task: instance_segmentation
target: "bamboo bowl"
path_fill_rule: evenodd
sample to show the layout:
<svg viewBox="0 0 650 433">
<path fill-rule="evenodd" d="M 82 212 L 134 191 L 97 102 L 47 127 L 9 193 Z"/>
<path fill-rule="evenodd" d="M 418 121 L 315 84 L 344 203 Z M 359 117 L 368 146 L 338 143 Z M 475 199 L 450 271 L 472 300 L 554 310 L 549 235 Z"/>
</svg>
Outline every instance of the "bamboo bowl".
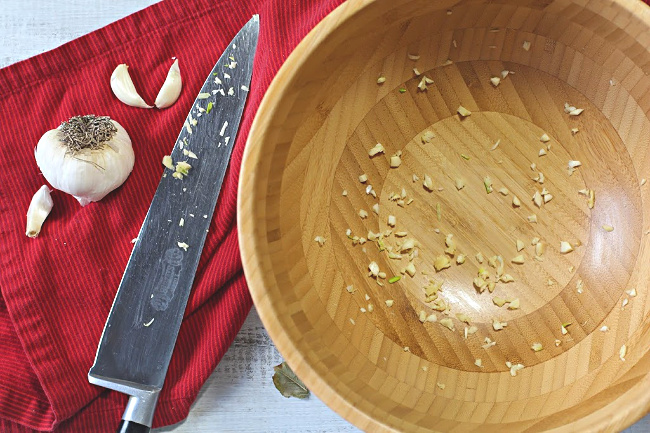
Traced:
<svg viewBox="0 0 650 433">
<path fill-rule="evenodd" d="M 265 327 L 288 363 L 318 397 L 348 420 L 366 431 L 463 432 L 620 431 L 644 415 L 650 403 L 648 292 L 650 253 L 647 235 L 648 188 L 641 179 L 650 176 L 650 10 L 638 0 L 540 0 L 394 1 L 348 1 L 323 20 L 288 58 L 266 94 L 252 127 L 241 173 L 238 215 L 243 263 L 250 290 Z M 345 230 L 358 237 L 389 230 L 388 215 L 396 216 L 396 227 L 383 243 L 395 250 L 404 241 L 393 233 L 404 230 L 419 243 L 414 277 L 401 274 L 409 259 L 393 260 L 373 242 L 353 245 Z M 514 283 L 497 283 L 493 293 L 479 293 L 472 283 L 482 265 L 495 278 L 487 259 L 500 254 Z M 433 262 L 444 251 L 446 234 L 453 234 L 457 249 L 450 268 L 435 273 Z M 444 283 L 438 295 L 448 307 L 449 316 L 433 309 L 423 290 L 430 280 Z M 544 187 L 554 198 L 538 208 L 531 197 Z M 494 305 L 494 297 L 520 301 L 518 310 Z M 371 260 L 388 276 L 385 280 L 367 276 Z M 535 259 L 534 236 L 547 246 L 541 261 Z M 464 313 L 477 332 L 467 335 L 457 313 Z M 565 102 L 585 110 L 577 117 L 565 113 Z M 581 189 L 595 190 L 595 205 L 591 209 Z M 504 70 L 513 71 L 495 87 L 489 80 Z M 400 168 L 389 168 L 390 156 L 402 151 Z M 381 142 L 386 151 L 370 158 L 367 150 Z M 571 176 L 566 172 L 569 159 L 583 163 Z M 434 80 L 424 92 L 417 88 L 423 75 Z M 437 322 L 420 321 L 420 311 L 436 315 Z M 562 240 L 574 245 L 572 253 L 560 254 Z M 464 120 L 456 113 L 460 104 L 472 112 Z M 424 173 L 432 177 L 432 192 L 423 187 Z M 489 175 L 495 190 L 489 195 L 483 183 Z M 506 362 L 525 366 L 513 376 Z M 404 206 L 390 197 L 405 190 Z M 426 130 L 436 134 L 429 144 L 421 140 Z M 493 320 L 508 323 L 504 330 L 494 330 Z M 459 252 L 467 255 L 464 265 L 454 263 Z M 524 265 L 510 263 L 516 255 L 524 255 Z M 453 331 L 440 324 L 443 318 L 451 319 Z M 403 275 L 398 283 L 388 284 L 388 278 Z M 464 180 L 464 189 L 456 190 L 456 179 Z M 519 207 L 512 206 L 513 194 L 522 201 Z M 542 343 L 542 351 L 532 351 L 532 343 Z M 478 251 L 486 258 L 481 266 L 475 256 Z M 524 241 L 524 250 L 517 252 L 516 240 Z M 484 349 L 486 337 L 497 344 Z M 369 212 L 366 220 L 359 217 L 359 209 Z M 326 239 L 322 246 L 313 240 L 320 235 Z M 370 184 L 377 197 L 365 192 Z M 378 202 L 379 216 L 371 209 Z M 527 221 L 535 213 L 537 224 Z"/>
</svg>

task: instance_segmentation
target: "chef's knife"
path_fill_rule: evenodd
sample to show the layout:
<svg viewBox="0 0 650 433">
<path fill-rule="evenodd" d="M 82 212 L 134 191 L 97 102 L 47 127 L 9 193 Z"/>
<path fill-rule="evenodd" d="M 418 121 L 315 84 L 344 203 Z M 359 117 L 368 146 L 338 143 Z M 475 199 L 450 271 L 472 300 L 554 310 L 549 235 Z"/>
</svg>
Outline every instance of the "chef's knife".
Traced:
<svg viewBox="0 0 650 433">
<path fill-rule="evenodd" d="M 259 32 L 259 19 L 257 14 L 238 32 L 212 70 L 192 107 L 171 154 L 173 169 L 166 168 L 141 228 L 117 292 L 99 343 L 95 361 L 88 374 L 90 383 L 128 394 L 129 400 L 118 430 L 123 433 L 148 432 L 151 426 L 156 403 L 165 378 L 211 219 L 234 143 L 248 93 Z"/>
</svg>

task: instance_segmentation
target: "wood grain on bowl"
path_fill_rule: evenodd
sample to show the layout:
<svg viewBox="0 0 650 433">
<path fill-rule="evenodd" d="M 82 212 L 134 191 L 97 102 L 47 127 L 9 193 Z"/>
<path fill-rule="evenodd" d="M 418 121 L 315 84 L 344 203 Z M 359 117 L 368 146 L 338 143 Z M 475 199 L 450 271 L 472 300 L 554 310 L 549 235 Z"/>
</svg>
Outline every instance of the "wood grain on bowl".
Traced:
<svg viewBox="0 0 650 433">
<path fill-rule="evenodd" d="M 649 176 L 650 108 L 650 9 L 635 0 L 599 1 L 348 1 L 319 24 L 290 56 L 266 94 L 251 131 L 241 175 L 239 201 L 240 240 L 247 279 L 262 321 L 287 362 L 316 395 L 354 424 L 367 431 L 474 432 L 619 431 L 641 417 L 650 406 L 648 292 L 647 188 L 641 180 Z M 406 237 L 418 241 L 414 276 L 404 273 L 410 254 L 390 258 Z M 433 263 L 444 252 L 446 235 L 452 234 L 457 247 L 450 267 L 436 273 Z M 500 254 L 514 283 L 498 281 L 487 259 Z M 483 267 L 497 285 L 480 293 L 473 282 Z M 442 284 L 437 311 L 422 289 L 432 281 Z M 380 243 L 351 240 L 392 230 Z M 553 198 L 537 206 L 532 195 L 545 189 Z M 368 266 L 374 261 L 387 278 L 368 276 Z M 495 305 L 494 297 L 519 302 L 519 308 Z M 381 142 L 385 151 L 370 158 L 367 150 Z M 566 103 L 585 110 L 577 116 L 565 112 Z M 401 153 L 401 166 L 390 168 L 390 156 Z M 566 167 L 571 159 L 582 163 L 570 175 Z M 559 250 L 563 240 L 574 247 L 567 255 Z M 546 246 L 542 255 L 534 248 L 534 237 Z M 432 81 L 425 90 L 418 86 L 425 75 Z M 432 179 L 432 189 L 422 186 L 425 173 Z M 456 112 L 461 105 L 472 113 L 462 118 Z M 493 191 L 488 194 L 483 181 L 491 179 Z M 491 79 L 512 71 L 495 86 Z M 464 264 L 454 263 L 460 253 L 467 255 Z M 595 190 L 595 205 L 584 195 Z M 508 325 L 495 331 L 494 321 Z"/>
</svg>

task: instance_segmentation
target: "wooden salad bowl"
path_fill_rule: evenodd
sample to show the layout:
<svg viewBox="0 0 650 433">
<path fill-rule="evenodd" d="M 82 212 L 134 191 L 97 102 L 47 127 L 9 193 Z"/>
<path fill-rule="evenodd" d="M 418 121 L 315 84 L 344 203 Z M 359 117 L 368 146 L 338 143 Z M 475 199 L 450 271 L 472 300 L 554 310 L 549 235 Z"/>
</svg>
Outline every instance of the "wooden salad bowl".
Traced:
<svg viewBox="0 0 650 433">
<path fill-rule="evenodd" d="M 339 7 L 314 28 L 289 57 L 268 90 L 252 127 L 240 176 L 238 222 L 245 274 L 259 315 L 282 355 L 315 395 L 348 420 L 368 432 L 566 432 L 620 431 L 645 415 L 650 405 L 650 345 L 648 287 L 650 264 L 648 209 L 650 159 L 650 9 L 638 0 L 395 0 L 389 1 L 350 0 Z M 368 152 L 379 142 L 385 150 L 371 157 Z M 472 114 L 458 115 L 461 106 Z M 569 160 L 582 163 L 569 169 Z"/>
</svg>

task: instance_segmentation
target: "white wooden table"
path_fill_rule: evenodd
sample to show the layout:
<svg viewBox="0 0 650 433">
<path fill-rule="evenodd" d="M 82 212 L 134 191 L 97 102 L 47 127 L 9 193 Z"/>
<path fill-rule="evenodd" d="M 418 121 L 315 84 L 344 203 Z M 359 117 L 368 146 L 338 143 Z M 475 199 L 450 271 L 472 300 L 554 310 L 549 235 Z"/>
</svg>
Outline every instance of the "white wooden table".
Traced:
<svg viewBox="0 0 650 433">
<path fill-rule="evenodd" d="M 203 388 L 187 419 L 176 425 L 156 430 L 157 433 L 168 432 L 180 433 L 223 432 L 287 433 L 338 432 L 343 433 L 360 431 L 339 417 L 313 395 L 307 400 L 287 399 L 281 396 L 272 383 L 273 367 L 283 360 L 265 331 L 254 308 L 231 347 Z M 54 2 L 39 0 L 0 0 L 0 68 L 51 49 L 157 2 L 157 0 L 58 0 Z M 650 414 L 629 429 L 625 433 L 650 433 Z"/>
</svg>

